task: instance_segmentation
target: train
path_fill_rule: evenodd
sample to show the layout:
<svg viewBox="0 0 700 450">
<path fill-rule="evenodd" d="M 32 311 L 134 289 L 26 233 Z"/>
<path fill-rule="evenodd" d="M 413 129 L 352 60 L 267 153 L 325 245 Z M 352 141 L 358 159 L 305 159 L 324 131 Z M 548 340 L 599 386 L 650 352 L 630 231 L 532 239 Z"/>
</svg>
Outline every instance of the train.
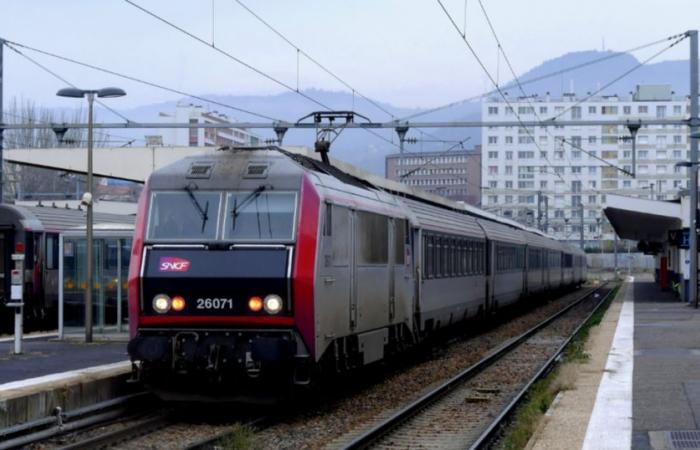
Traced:
<svg viewBox="0 0 700 450">
<path fill-rule="evenodd" d="M 4 306 L 10 301 L 11 271 L 14 267 L 13 253 L 24 254 L 23 297 L 24 331 L 29 332 L 41 330 L 56 330 L 58 321 L 59 278 L 59 260 L 61 253 L 59 246 L 60 235 L 69 230 L 81 229 L 86 223 L 86 213 L 84 209 L 71 208 L 67 205 L 37 203 L 32 205 L 0 204 L 0 335 L 14 333 L 14 310 Z M 133 217 L 106 213 L 94 213 L 94 222 L 96 227 L 108 224 L 133 223 Z M 71 285 L 74 280 L 65 280 Z"/>
<path fill-rule="evenodd" d="M 586 261 L 584 252 L 508 219 L 363 172 L 341 162 L 322 161 L 313 153 L 268 146 L 226 149 L 205 155 L 189 157 L 151 173 L 139 201 L 128 282 L 130 339 L 128 349 L 136 378 L 165 398 L 238 399 L 259 388 L 280 395 L 295 387 L 309 386 L 328 374 L 346 371 L 378 362 L 412 347 L 448 327 L 495 314 L 507 306 L 581 285 L 586 280 Z"/>
</svg>

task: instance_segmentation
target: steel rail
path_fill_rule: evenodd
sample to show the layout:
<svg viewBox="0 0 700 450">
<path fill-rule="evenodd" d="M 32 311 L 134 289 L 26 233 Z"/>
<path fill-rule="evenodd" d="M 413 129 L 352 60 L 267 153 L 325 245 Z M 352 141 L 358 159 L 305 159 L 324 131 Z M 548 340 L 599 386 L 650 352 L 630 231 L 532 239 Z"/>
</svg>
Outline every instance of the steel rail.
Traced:
<svg viewBox="0 0 700 450">
<path fill-rule="evenodd" d="M 112 399 L 74 410 L 64 412 L 57 408 L 54 416 L 42 418 L 23 423 L 0 430 L 0 450 L 4 450 L 28 445 L 32 443 L 51 438 L 58 435 L 80 430 L 97 424 L 122 417 L 129 412 L 129 406 L 150 397 L 151 393 L 141 392 Z"/>
<path fill-rule="evenodd" d="M 235 434 L 235 431 L 231 431 L 229 430 L 200 440 L 190 444 L 183 448 L 186 450 L 204 450 L 212 448 L 217 448 L 216 445 L 231 435 Z M 276 420 L 270 416 L 263 416 L 256 419 L 246 422 L 245 425 L 257 428 L 267 428 Z"/>
<path fill-rule="evenodd" d="M 123 442 L 132 440 L 172 424 L 173 422 L 164 415 L 161 414 L 147 418 L 141 421 L 107 433 L 101 434 L 69 444 L 60 448 L 60 450 L 88 450 L 113 446 Z"/>
<path fill-rule="evenodd" d="M 499 414 L 491 423 L 488 427 L 470 447 L 470 450 L 474 450 L 484 448 L 496 437 L 498 432 L 506 422 L 524 398 L 531 387 L 551 370 L 565 349 L 586 323 L 590 320 L 593 315 L 597 313 L 613 292 L 612 288 L 599 302 L 596 306 L 560 346 L 557 350 L 541 367 L 538 371 Z"/>
<path fill-rule="evenodd" d="M 497 348 L 479 361 L 461 372 L 436 388 L 425 394 L 356 438 L 343 448 L 347 450 L 367 448 L 374 443 L 408 420 L 417 415 L 423 410 L 448 394 L 461 385 L 501 359 L 541 330 L 602 289 L 607 283 L 595 288 L 593 288 L 564 308 L 520 335 Z"/>
</svg>

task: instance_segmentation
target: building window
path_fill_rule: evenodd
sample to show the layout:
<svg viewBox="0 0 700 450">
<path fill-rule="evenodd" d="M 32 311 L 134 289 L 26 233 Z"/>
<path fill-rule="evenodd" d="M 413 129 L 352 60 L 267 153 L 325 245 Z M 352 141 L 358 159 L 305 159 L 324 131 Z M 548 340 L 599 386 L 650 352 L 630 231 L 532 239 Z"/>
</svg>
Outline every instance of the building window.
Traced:
<svg viewBox="0 0 700 450">
<path fill-rule="evenodd" d="M 519 144 L 530 144 L 534 143 L 534 137 L 530 136 L 519 136 L 518 141 Z"/>
<path fill-rule="evenodd" d="M 597 200 L 597 196 L 595 195 L 589 195 L 588 198 L 588 202 L 591 204 L 595 204 Z"/>
<path fill-rule="evenodd" d="M 493 144 L 497 144 L 498 138 L 497 140 L 497 136 L 488 136 L 488 144 L 493 145 Z"/>
<path fill-rule="evenodd" d="M 493 106 L 489 106 L 488 109 L 488 114 L 491 115 L 498 115 L 498 107 Z"/>
<path fill-rule="evenodd" d="M 604 115 L 616 115 L 618 112 L 617 106 L 602 106 L 601 109 L 601 113 Z"/>
<path fill-rule="evenodd" d="M 666 106 L 664 105 L 660 105 L 656 106 L 656 117 L 659 118 L 665 118 L 666 116 Z"/>
<path fill-rule="evenodd" d="M 597 136 L 589 136 L 588 139 L 588 144 L 597 144 Z"/>
<path fill-rule="evenodd" d="M 513 158 L 513 152 L 511 151 L 506 151 L 506 160 L 512 160 Z"/>
<path fill-rule="evenodd" d="M 547 107 L 545 106 L 540 106 L 539 109 L 539 113 L 542 114 L 547 114 Z"/>
<path fill-rule="evenodd" d="M 498 152 L 496 151 L 489 151 L 488 154 L 488 158 L 491 159 L 498 159 Z"/>
<path fill-rule="evenodd" d="M 682 114 L 682 109 L 681 105 L 674 105 L 673 107 L 673 111 L 674 115 L 678 115 Z"/>
<path fill-rule="evenodd" d="M 512 189 L 513 185 L 513 182 L 511 181 L 506 181 L 505 184 L 506 189 Z"/>
<path fill-rule="evenodd" d="M 498 188 L 497 187 L 497 183 L 499 182 L 495 181 L 489 181 L 489 188 L 494 189 Z"/>
<path fill-rule="evenodd" d="M 647 114 L 648 112 L 648 106 L 644 105 L 639 105 L 638 108 L 638 114 Z"/>
<path fill-rule="evenodd" d="M 577 106 L 575 106 L 571 108 L 571 119 L 573 120 L 577 119 L 581 119 L 581 107 Z"/>
<path fill-rule="evenodd" d="M 505 166 L 505 174 L 508 175 L 512 175 L 513 171 L 513 167 L 511 166 Z"/>
<path fill-rule="evenodd" d="M 488 203 L 491 204 L 497 204 L 498 202 L 498 196 L 496 195 L 489 195 L 488 198 Z"/>
<path fill-rule="evenodd" d="M 595 106 L 589 106 L 588 109 L 588 113 L 591 114 L 596 114 L 597 112 L 597 107 Z"/>
<path fill-rule="evenodd" d="M 674 135 L 673 137 L 673 141 L 674 145 L 678 145 L 682 144 L 682 136 L 680 135 Z"/>
<path fill-rule="evenodd" d="M 632 114 L 631 113 L 631 106 L 624 106 L 623 109 L 623 114 L 628 115 Z"/>
<path fill-rule="evenodd" d="M 498 173 L 498 166 L 490 166 L 489 165 L 488 170 L 489 175 L 497 175 Z"/>
<path fill-rule="evenodd" d="M 511 136 L 506 136 L 505 139 L 505 144 L 513 144 L 513 137 Z"/>
</svg>

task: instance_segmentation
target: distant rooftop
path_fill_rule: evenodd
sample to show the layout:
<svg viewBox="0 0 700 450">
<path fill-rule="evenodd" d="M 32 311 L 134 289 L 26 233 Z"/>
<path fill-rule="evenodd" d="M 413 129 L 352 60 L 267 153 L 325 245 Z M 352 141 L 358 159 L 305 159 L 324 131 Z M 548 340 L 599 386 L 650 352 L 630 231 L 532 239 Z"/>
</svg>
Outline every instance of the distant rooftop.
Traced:
<svg viewBox="0 0 700 450">
<path fill-rule="evenodd" d="M 624 96 L 620 96 L 616 94 L 606 95 L 598 95 L 587 98 L 592 92 L 580 93 L 581 94 L 572 93 L 565 93 L 560 97 L 553 97 L 546 93 L 544 95 L 534 94 L 529 96 L 509 97 L 509 101 L 514 103 L 531 102 L 575 102 L 584 100 L 587 102 L 625 102 L 648 101 L 682 101 L 687 100 L 690 96 L 674 96 L 674 92 L 670 84 L 643 84 L 637 86 L 634 92 L 630 92 Z M 488 98 L 487 102 L 504 102 L 500 96 L 493 95 Z"/>
</svg>

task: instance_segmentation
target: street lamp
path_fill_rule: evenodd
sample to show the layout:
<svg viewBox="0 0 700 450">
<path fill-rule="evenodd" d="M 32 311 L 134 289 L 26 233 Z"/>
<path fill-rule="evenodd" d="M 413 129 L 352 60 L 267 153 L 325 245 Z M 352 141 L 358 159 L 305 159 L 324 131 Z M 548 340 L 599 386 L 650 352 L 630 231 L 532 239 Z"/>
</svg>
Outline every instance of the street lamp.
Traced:
<svg viewBox="0 0 700 450">
<path fill-rule="evenodd" d="M 92 306 L 93 271 L 93 157 L 93 105 L 95 97 L 104 98 L 109 98 L 120 97 L 126 95 L 125 91 L 119 88 L 114 87 L 110 87 L 94 90 L 85 90 L 74 87 L 59 89 L 56 95 L 61 97 L 76 98 L 80 98 L 87 97 L 88 103 L 88 135 L 87 178 L 86 191 L 82 197 L 81 203 L 85 204 L 87 211 L 86 238 L 86 278 L 87 285 L 85 293 L 85 339 L 86 343 L 92 342 L 93 315 Z"/>
</svg>

